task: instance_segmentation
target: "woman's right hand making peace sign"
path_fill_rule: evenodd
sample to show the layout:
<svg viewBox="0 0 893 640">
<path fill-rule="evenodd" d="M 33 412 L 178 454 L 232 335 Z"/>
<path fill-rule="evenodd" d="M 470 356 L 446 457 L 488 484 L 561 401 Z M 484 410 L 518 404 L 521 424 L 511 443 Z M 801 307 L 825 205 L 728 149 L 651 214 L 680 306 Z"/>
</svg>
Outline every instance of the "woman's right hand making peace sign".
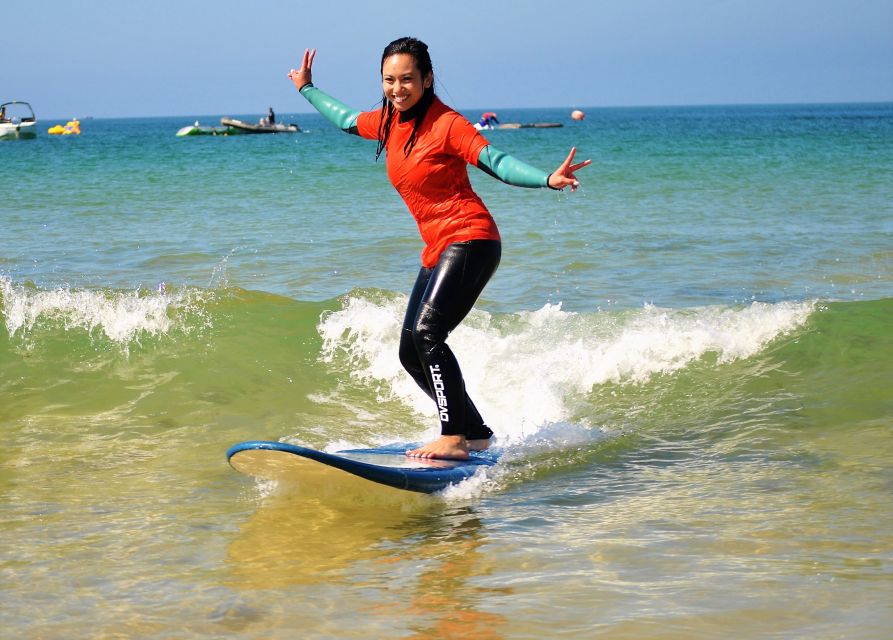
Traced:
<svg viewBox="0 0 893 640">
<path fill-rule="evenodd" d="M 305 49 L 302 60 L 300 69 L 291 69 L 288 75 L 289 79 L 294 83 L 295 87 L 299 90 L 304 86 L 312 82 L 312 66 L 316 51 L 315 49 Z"/>
</svg>

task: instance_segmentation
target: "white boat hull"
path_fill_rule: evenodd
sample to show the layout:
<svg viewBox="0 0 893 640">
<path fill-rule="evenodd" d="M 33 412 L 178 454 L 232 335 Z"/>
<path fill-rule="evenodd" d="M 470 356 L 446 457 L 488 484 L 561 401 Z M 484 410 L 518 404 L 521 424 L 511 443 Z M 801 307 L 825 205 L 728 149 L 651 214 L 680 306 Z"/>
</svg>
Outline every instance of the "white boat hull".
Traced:
<svg viewBox="0 0 893 640">
<path fill-rule="evenodd" d="M 12 123 L 6 122 L 0 123 L 0 139 L 11 138 L 33 138 L 37 136 L 36 122 L 28 122 Z"/>
</svg>

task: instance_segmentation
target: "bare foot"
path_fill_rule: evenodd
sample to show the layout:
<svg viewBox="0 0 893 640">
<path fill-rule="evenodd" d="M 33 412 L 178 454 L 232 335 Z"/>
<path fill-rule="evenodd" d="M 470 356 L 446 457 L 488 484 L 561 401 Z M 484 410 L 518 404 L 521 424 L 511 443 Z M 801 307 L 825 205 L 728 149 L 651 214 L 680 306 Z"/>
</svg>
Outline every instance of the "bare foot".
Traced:
<svg viewBox="0 0 893 640">
<path fill-rule="evenodd" d="M 459 435 L 444 435 L 433 442 L 413 450 L 407 451 L 406 455 L 412 457 L 450 459 L 468 459 L 468 447 L 465 436 Z"/>
<path fill-rule="evenodd" d="M 467 446 L 469 451 L 483 451 L 489 448 L 492 440 L 488 439 L 477 439 L 467 440 Z"/>
</svg>

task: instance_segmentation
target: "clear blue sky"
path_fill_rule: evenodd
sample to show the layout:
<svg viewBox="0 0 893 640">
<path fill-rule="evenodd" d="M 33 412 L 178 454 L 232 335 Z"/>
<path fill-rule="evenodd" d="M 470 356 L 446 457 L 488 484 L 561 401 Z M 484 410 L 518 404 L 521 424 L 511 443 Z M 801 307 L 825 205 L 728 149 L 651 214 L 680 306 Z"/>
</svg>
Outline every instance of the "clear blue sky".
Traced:
<svg viewBox="0 0 893 640">
<path fill-rule="evenodd" d="M 893 0 L 461 0 L 392 2 L 347 0 L 332 2 L 221 0 L 83 0 L 79 2 L 36 0 L 15 4 L 17 20 L 5 11 L 0 58 L 0 100 L 19 99 L 31 102 L 41 120 L 79 116 L 110 117 L 261 113 L 271 104 L 279 113 L 309 111 L 309 107 L 293 90 L 285 75 L 307 46 L 319 49 L 314 71 L 316 84 L 357 109 L 369 107 L 379 98 L 379 57 L 384 44 L 397 37 L 411 34 L 429 43 L 442 97 L 456 108 L 479 108 L 876 101 L 893 101 Z"/>
</svg>

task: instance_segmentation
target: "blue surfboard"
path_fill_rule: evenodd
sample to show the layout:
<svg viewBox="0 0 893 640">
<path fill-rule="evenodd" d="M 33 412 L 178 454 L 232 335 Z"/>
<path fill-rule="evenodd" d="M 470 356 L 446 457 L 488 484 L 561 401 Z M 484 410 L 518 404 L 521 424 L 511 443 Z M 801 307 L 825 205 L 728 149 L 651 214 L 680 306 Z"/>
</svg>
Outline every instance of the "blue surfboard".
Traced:
<svg viewBox="0 0 893 640">
<path fill-rule="evenodd" d="M 468 460 L 444 460 L 407 457 L 403 448 L 357 449 L 329 453 L 306 447 L 275 441 L 247 441 L 230 447 L 226 455 L 231 466 L 240 473 L 272 479 L 290 472 L 300 482 L 302 475 L 309 478 L 321 464 L 379 484 L 403 490 L 424 493 L 435 493 L 471 477 L 483 467 L 490 467 L 496 464 L 499 455 L 491 451 L 481 452 L 471 452 Z"/>
</svg>

